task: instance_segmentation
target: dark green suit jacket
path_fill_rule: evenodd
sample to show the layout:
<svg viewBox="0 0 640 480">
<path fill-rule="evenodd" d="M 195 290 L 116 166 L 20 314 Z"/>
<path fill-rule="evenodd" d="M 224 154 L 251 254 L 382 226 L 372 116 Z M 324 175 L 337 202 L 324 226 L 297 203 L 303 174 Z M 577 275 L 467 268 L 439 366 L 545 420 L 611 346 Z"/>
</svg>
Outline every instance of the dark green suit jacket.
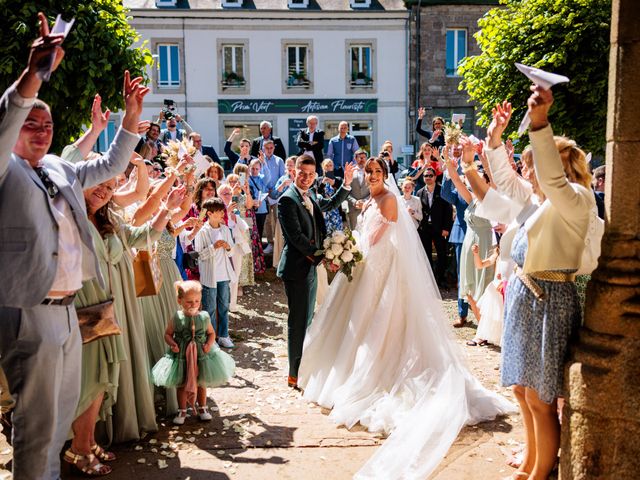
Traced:
<svg viewBox="0 0 640 480">
<path fill-rule="evenodd" d="M 301 195 L 295 186 L 291 185 L 280 198 L 278 206 L 278 217 L 282 228 L 285 244 L 277 269 L 277 275 L 284 280 L 298 280 L 305 279 L 313 268 L 319 263 L 322 257 L 314 257 L 314 253 L 321 248 L 326 234 L 326 226 L 322 212 L 337 208 L 347 197 L 350 191 L 340 187 L 331 198 L 327 199 L 321 196 L 317 196 L 311 189 L 309 195 L 314 206 L 313 215 L 305 208 Z"/>
</svg>

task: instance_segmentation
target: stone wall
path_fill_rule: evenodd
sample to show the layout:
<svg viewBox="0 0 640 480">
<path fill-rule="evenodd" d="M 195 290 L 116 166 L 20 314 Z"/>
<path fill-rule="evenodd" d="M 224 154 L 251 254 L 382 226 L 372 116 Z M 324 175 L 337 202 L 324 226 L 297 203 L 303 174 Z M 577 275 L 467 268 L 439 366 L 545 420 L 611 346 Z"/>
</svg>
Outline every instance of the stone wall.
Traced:
<svg viewBox="0 0 640 480">
<path fill-rule="evenodd" d="M 413 5 L 410 18 L 411 28 L 409 55 L 411 68 L 410 77 L 410 111 L 414 120 L 416 117 L 416 85 L 419 80 L 418 105 L 428 108 L 426 126 L 429 126 L 431 118 L 437 110 L 448 109 L 453 110 L 474 108 L 465 91 L 459 91 L 460 77 L 446 77 L 446 29 L 451 28 L 467 29 L 467 55 L 479 54 L 480 50 L 473 36 L 478 30 L 477 20 L 496 5 L 423 5 L 420 9 L 419 57 L 416 48 L 418 35 L 416 27 L 418 23 L 417 13 L 418 7 Z M 465 124 L 472 126 L 474 135 L 481 136 L 484 131 L 475 125 L 475 117 Z"/>
</svg>

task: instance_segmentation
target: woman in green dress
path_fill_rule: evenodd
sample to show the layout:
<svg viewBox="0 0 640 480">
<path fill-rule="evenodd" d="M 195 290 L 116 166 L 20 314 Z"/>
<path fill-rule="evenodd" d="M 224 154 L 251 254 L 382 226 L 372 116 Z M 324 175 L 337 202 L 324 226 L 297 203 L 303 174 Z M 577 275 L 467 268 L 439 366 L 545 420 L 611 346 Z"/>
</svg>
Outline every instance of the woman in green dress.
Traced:
<svg viewBox="0 0 640 480">
<path fill-rule="evenodd" d="M 97 445 L 95 441 L 95 424 L 99 417 L 106 422 L 107 436 L 116 442 L 139 439 L 141 431 L 157 431 L 149 377 L 149 366 L 144 338 L 144 326 L 136 297 L 131 254 L 127 248 L 146 245 L 148 236 L 155 241 L 167 225 L 170 210 L 178 206 L 184 195 L 184 189 L 176 189 L 150 223 L 140 227 L 130 227 L 110 211 L 111 201 L 116 185 L 115 178 L 84 191 L 88 217 L 91 222 L 91 232 L 100 264 L 100 272 L 105 284 L 104 290 L 96 279 L 85 281 L 77 299 L 77 307 L 91 306 L 113 298 L 114 313 L 122 331 L 121 335 L 105 337 L 83 345 L 81 383 L 81 394 L 76 419 L 72 426 L 74 437 L 71 447 L 65 454 L 65 459 L 88 475 L 106 475 L 112 470 L 99 462 L 114 460 L 114 456 Z"/>
</svg>

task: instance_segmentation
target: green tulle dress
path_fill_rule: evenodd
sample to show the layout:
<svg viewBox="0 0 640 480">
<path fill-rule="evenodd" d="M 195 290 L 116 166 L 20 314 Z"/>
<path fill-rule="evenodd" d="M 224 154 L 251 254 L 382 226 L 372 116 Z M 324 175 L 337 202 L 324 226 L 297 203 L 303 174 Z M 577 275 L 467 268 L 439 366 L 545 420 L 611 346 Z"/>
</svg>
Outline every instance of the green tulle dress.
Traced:
<svg viewBox="0 0 640 480">
<path fill-rule="evenodd" d="M 176 264 L 172 257 L 173 250 L 176 244 L 176 239 L 165 229 L 157 243 L 157 252 L 163 279 L 158 295 L 139 297 L 144 320 L 149 358 L 149 364 L 153 366 L 162 358 L 166 351 L 167 345 L 164 339 L 166 326 L 178 309 L 174 282 L 182 280 Z M 168 389 L 164 392 L 166 401 L 165 415 L 176 414 L 178 407 L 177 398 L 175 389 Z"/>
<path fill-rule="evenodd" d="M 208 353 L 204 353 L 202 349 L 207 340 L 207 329 L 211 319 L 206 311 L 202 311 L 195 317 L 186 316 L 181 310 L 174 315 L 174 339 L 181 350 L 176 353 L 170 350 L 156 363 L 152 370 L 152 375 L 155 385 L 166 387 L 179 387 L 185 385 L 187 368 L 185 354 L 187 346 L 192 338 L 192 322 L 195 322 L 195 340 L 197 345 L 198 359 L 198 387 L 215 387 L 224 384 L 235 374 L 235 363 L 232 357 L 218 347 L 215 341 Z"/>
</svg>

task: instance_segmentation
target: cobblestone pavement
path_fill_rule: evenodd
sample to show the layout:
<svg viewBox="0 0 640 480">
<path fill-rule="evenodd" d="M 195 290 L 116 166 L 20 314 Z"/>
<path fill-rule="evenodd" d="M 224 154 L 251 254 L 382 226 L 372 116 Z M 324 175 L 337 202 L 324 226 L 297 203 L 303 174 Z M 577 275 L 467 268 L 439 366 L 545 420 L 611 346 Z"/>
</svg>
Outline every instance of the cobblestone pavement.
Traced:
<svg viewBox="0 0 640 480">
<path fill-rule="evenodd" d="M 286 300 L 282 284 L 269 271 L 256 287 L 246 289 L 246 295 L 240 298 L 240 309 L 230 319 L 230 330 L 237 347 L 231 353 L 237 363 L 237 373 L 230 385 L 209 390 L 208 394 L 214 415 L 212 422 L 199 422 L 196 416 L 188 418 L 184 426 L 174 427 L 170 419 L 160 418 L 160 431 L 137 442 L 113 447 L 119 459 L 112 464 L 114 471 L 108 478 L 145 480 L 185 479 L 277 479 L 332 480 L 349 479 L 374 452 L 384 439 L 357 426 L 351 430 L 336 425 L 326 416 L 328 412 L 301 399 L 300 393 L 286 387 Z M 440 480 L 499 479 L 511 473 L 512 469 L 505 464 L 505 459 L 522 438 L 522 430 L 518 415 L 465 428 L 432 478 Z M 512 398 L 509 391 L 499 387 L 499 349 L 492 347 L 465 347 L 470 368 L 486 387 L 499 391 Z M 443 303 L 453 323 L 456 315 L 454 292 L 443 292 Z M 460 344 L 474 336 L 475 326 L 454 331 Z M 4 437 L 0 436 L 0 461 L 8 461 L 9 453 Z"/>
</svg>

